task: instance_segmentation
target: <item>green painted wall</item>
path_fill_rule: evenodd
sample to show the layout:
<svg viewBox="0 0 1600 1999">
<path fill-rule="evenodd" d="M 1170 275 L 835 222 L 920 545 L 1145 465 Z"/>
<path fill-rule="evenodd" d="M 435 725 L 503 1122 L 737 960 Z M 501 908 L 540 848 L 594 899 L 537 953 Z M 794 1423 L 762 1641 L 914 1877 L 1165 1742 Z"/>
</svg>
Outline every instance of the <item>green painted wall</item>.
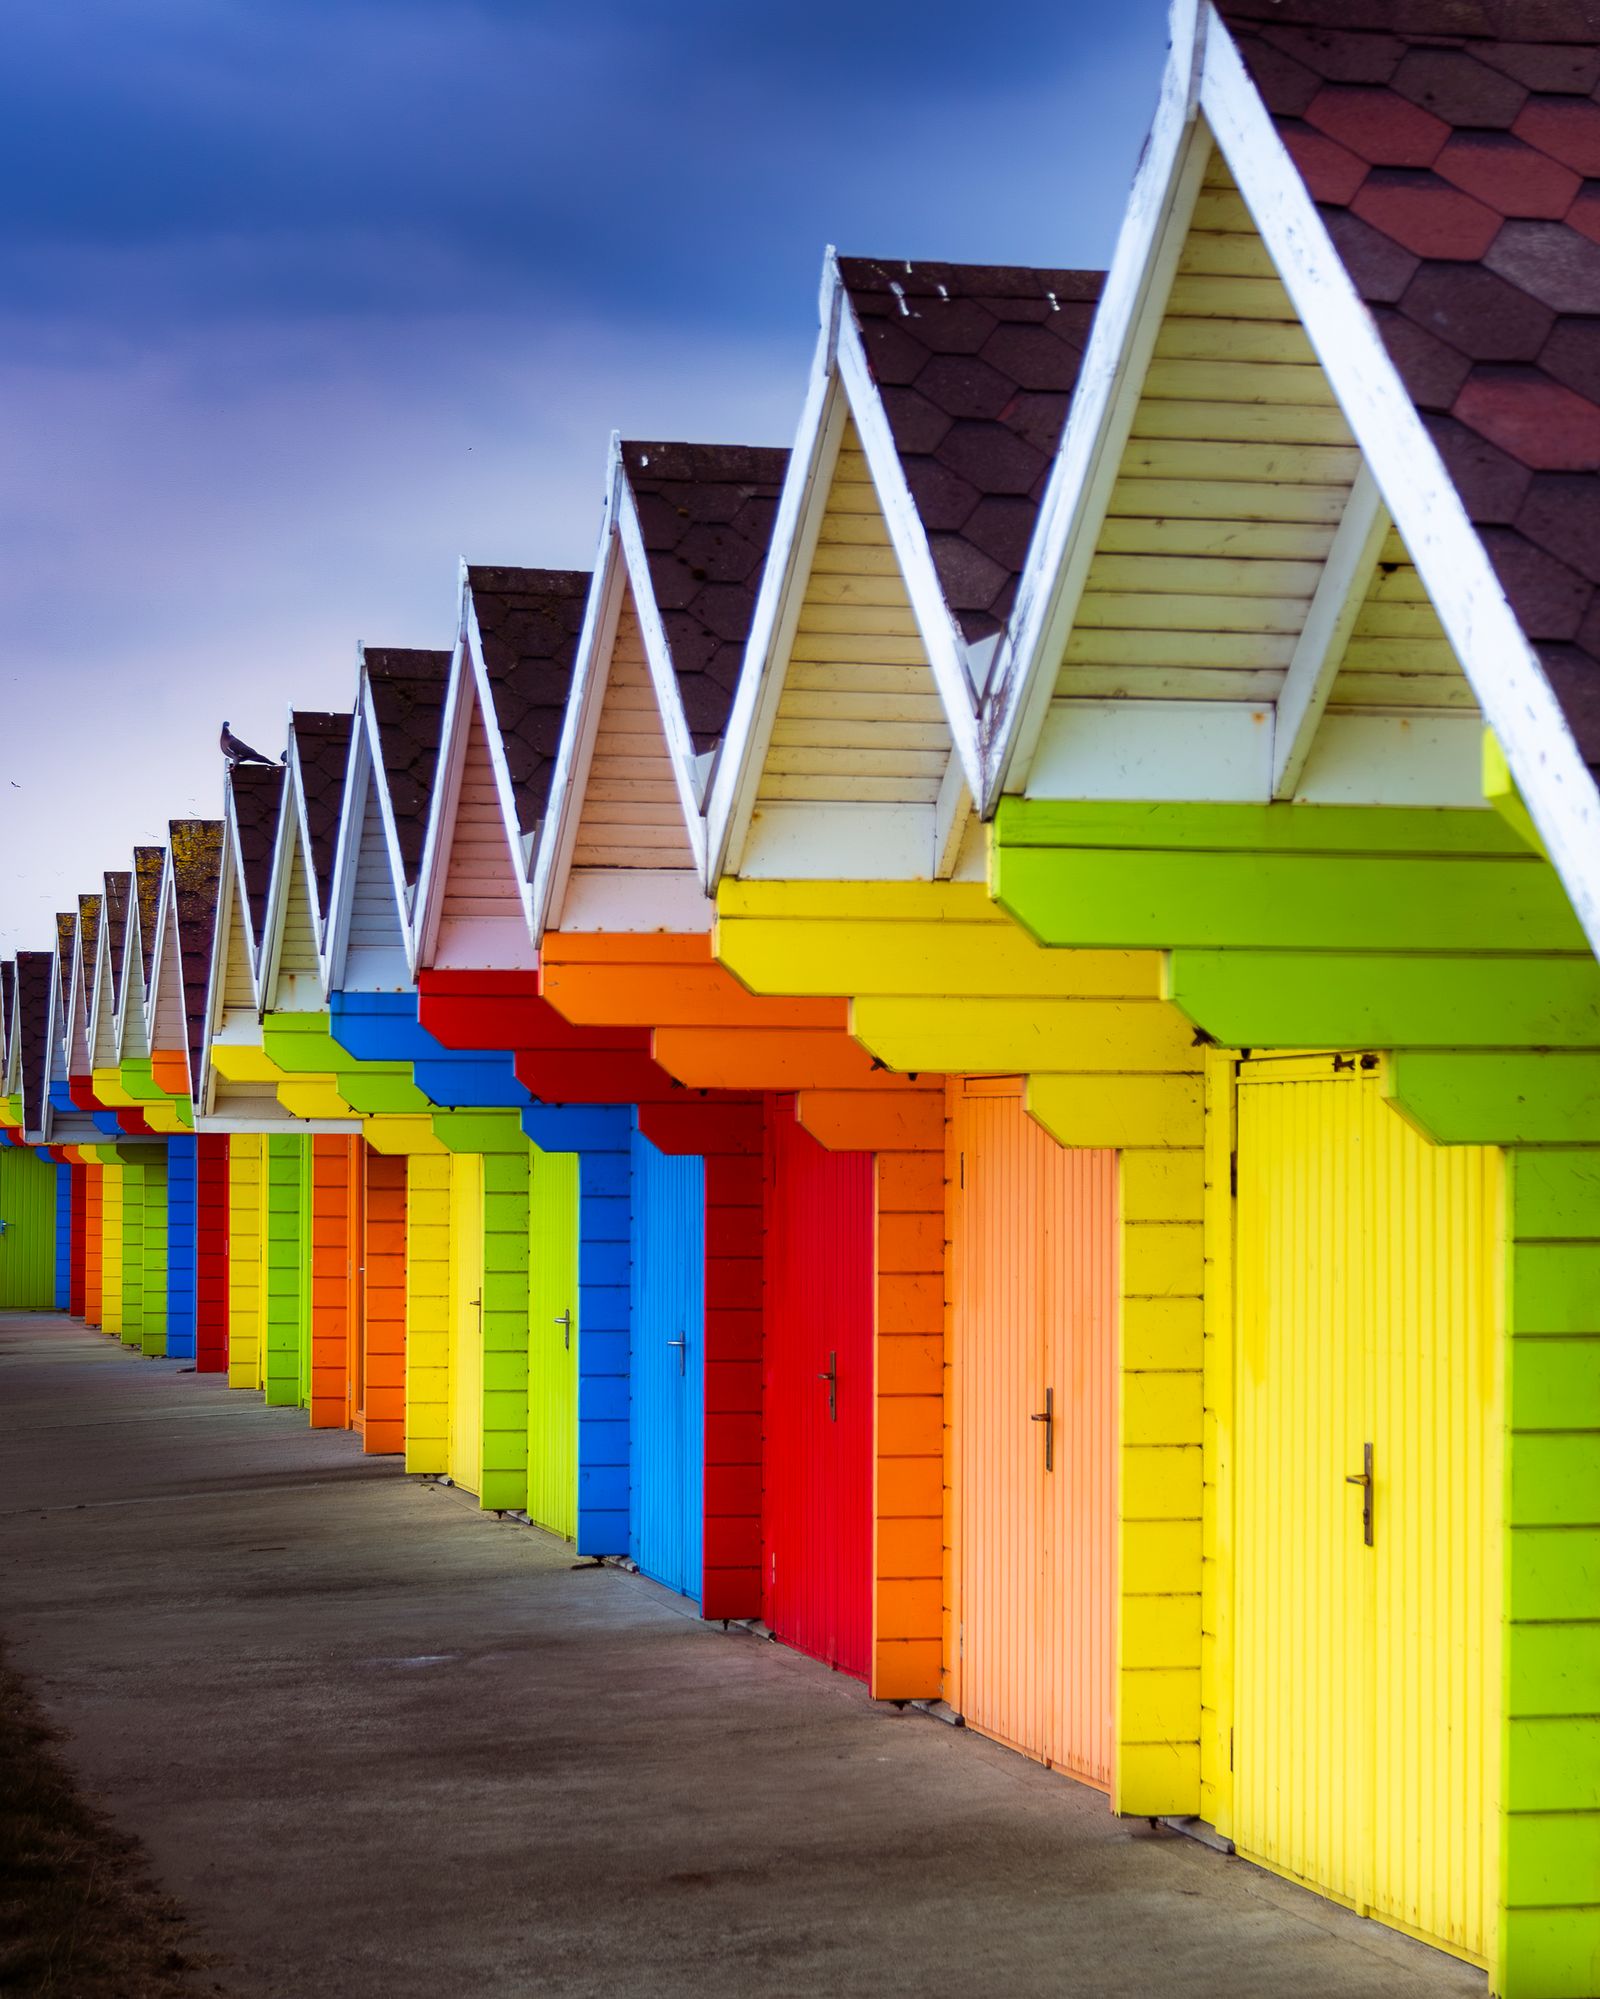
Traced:
<svg viewBox="0 0 1600 1999">
<path fill-rule="evenodd" d="M 309 1241 L 304 1229 L 305 1189 L 310 1180 L 310 1136 L 272 1136 L 266 1140 L 266 1190 L 263 1259 L 265 1272 L 264 1391 L 268 1405 L 296 1407 L 303 1404 L 308 1335 L 306 1302 Z"/>
<path fill-rule="evenodd" d="M 26 1148 L 0 1144 L 0 1220 L 7 1224 L 0 1234 L 0 1310 L 25 1311 L 54 1310 L 55 1198 L 55 1168 Z"/>
<path fill-rule="evenodd" d="M 146 1356 L 159 1357 L 166 1355 L 168 1259 L 168 1172 L 165 1146 L 150 1147 L 144 1171 L 144 1282 L 142 1350 Z"/>
<path fill-rule="evenodd" d="M 122 1308 L 120 1336 L 125 1345 L 142 1349 L 144 1332 L 145 1262 L 146 1168 L 143 1157 L 144 1148 L 139 1148 L 139 1159 L 124 1162 L 121 1230 L 122 1252 Z"/>
</svg>

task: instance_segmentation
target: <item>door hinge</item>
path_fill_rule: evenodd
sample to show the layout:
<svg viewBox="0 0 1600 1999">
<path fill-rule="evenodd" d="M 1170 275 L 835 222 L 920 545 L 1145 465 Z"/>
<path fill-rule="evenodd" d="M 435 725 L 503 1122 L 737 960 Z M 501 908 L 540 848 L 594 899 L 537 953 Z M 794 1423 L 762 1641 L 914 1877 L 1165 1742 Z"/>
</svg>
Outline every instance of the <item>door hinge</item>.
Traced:
<svg viewBox="0 0 1600 1999">
<path fill-rule="evenodd" d="M 961 1189 L 965 1188 L 965 1155 L 963 1150 L 958 1156 L 958 1183 Z"/>
<path fill-rule="evenodd" d="M 1238 1153 L 1235 1149 L 1230 1155 L 1230 1171 L 1229 1175 L 1230 1195 L 1236 1199 L 1238 1192 Z"/>
</svg>

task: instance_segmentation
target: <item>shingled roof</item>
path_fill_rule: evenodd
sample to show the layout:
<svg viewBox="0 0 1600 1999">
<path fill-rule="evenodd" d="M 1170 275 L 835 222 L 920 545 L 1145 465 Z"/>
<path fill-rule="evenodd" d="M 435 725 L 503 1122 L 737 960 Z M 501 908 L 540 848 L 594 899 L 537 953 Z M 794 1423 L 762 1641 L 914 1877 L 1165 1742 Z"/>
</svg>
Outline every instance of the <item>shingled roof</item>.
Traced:
<svg viewBox="0 0 1600 1999">
<path fill-rule="evenodd" d="M 53 956 L 52 952 L 19 952 L 16 962 L 13 1032 L 18 1036 L 24 1132 L 42 1132 L 48 1074 L 48 1008 Z"/>
<path fill-rule="evenodd" d="M 1218 7 L 1441 454 L 1528 637 L 1534 643 L 1586 758 L 1600 763 L 1600 438 L 1600 7 L 1587 0 L 1223 0 Z"/>
<path fill-rule="evenodd" d="M 12 1025 L 15 985 L 15 963 L 8 960 L 0 964 L 0 1094 L 4 1094 L 4 1085 Z"/>
<path fill-rule="evenodd" d="M 483 647 L 483 658 L 509 768 L 520 832 L 533 834 L 542 818 L 562 726 L 590 580 L 588 573 L 471 565 L 466 575 Z"/>
<path fill-rule="evenodd" d="M 656 602 L 667 637 L 689 730 L 697 753 L 715 748 L 725 733 L 765 564 L 789 454 L 784 449 L 629 440 L 621 445 L 622 461 L 635 503 Z"/>
<path fill-rule="evenodd" d="M 342 812 L 353 716 L 350 712 L 295 711 L 291 720 L 320 915 L 325 922 L 329 911 L 339 822 Z"/>
<path fill-rule="evenodd" d="M 122 989 L 127 922 L 132 890 L 132 871 L 107 873 L 103 878 L 105 889 L 104 914 L 107 932 L 113 1006 L 119 1003 Z"/>
<path fill-rule="evenodd" d="M 451 652 L 418 649 L 365 647 L 361 656 L 370 688 L 381 758 L 407 884 L 414 884 L 420 872 L 429 807 L 436 774 Z"/>
<path fill-rule="evenodd" d="M 275 841 L 282 802 L 285 770 L 282 765 L 239 764 L 230 769 L 229 780 L 254 940 L 258 947 L 263 933 Z"/>
<path fill-rule="evenodd" d="M 143 977 L 148 988 L 152 967 L 155 932 L 165 860 L 165 850 L 159 847 L 144 846 L 134 849 L 134 887 L 138 906 Z"/>
<path fill-rule="evenodd" d="M 925 526 L 945 598 L 970 643 L 997 633 L 1008 616 L 1081 363 L 1104 275 L 1093 272 L 841 258 L 838 265 L 909 485 Z"/>
<path fill-rule="evenodd" d="M 186 820 L 169 823 L 173 870 L 179 958 L 183 987 L 183 1002 L 191 1079 L 199 1077 L 206 1020 L 206 1003 L 222 864 L 224 829 L 222 821 Z"/>
</svg>

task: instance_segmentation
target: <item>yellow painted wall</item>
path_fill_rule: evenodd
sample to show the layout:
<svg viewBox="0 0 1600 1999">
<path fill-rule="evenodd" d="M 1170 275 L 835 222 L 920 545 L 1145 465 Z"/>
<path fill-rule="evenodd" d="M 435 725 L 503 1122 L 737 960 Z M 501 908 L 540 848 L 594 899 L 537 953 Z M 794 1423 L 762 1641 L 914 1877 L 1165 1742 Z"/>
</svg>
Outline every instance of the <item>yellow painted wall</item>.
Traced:
<svg viewBox="0 0 1600 1999">
<path fill-rule="evenodd" d="M 263 1303 L 263 1205 L 265 1189 L 264 1159 L 266 1140 L 259 1135 L 239 1134 L 230 1137 L 228 1149 L 229 1203 L 229 1319 L 228 1376 L 230 1388 L 257 1388 L 261 1386 Z"/>
<path fill-rule="evenodd" d="M 451 1156 L 443 1154 L 413 1154 L 407 1161 L 406 1245 L 407 1251 L 406 1420 L 405 1465 L 407 1472 L 438 1475 L 449 1470 L 450 1244 Z"/>
</svg>

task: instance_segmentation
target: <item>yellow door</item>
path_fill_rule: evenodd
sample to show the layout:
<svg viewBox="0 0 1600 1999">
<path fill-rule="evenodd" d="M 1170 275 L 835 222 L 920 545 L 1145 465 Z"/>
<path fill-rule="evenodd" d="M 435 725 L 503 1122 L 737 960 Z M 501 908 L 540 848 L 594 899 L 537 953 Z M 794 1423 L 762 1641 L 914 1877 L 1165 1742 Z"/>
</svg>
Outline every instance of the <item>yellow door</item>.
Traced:
<svg viewBox="0 0 1600 1999">
<path fill-rule="evenodd" d="M 572 1540 L 577 1535 L 579 1330 L 578 1317 L 579 1180 L 577 1155 L 544 1152 L 533 1148 L 530 1175 L 529 1326 L 529 1481 L 527 1510 L 534 1523 Z"/>
<path fill-rule="evenodd" d="M 1488 1149 L 1432 1147 L 1383 1102 L 1377 1076 L 1320 1058 L 1241 1063 L 1238 1090 L 1235 1410 L 1234 1835 L 1238 1850 L 1366 1913 L 1481 1961 L 1490 1954 L 1496 1878 L 1498 1696 L 1500 1155 Z"/>
<path fill-rule="evenodd" d="M 483 1162 L 480 1154 L 457 1154 L 451 1162 L 451 1312 L 449 1476 L 468 1492 L 477 1493 L 481 1486 L 483 1408 L 482 1297 L 484 1258 Z"/>
</svg>

